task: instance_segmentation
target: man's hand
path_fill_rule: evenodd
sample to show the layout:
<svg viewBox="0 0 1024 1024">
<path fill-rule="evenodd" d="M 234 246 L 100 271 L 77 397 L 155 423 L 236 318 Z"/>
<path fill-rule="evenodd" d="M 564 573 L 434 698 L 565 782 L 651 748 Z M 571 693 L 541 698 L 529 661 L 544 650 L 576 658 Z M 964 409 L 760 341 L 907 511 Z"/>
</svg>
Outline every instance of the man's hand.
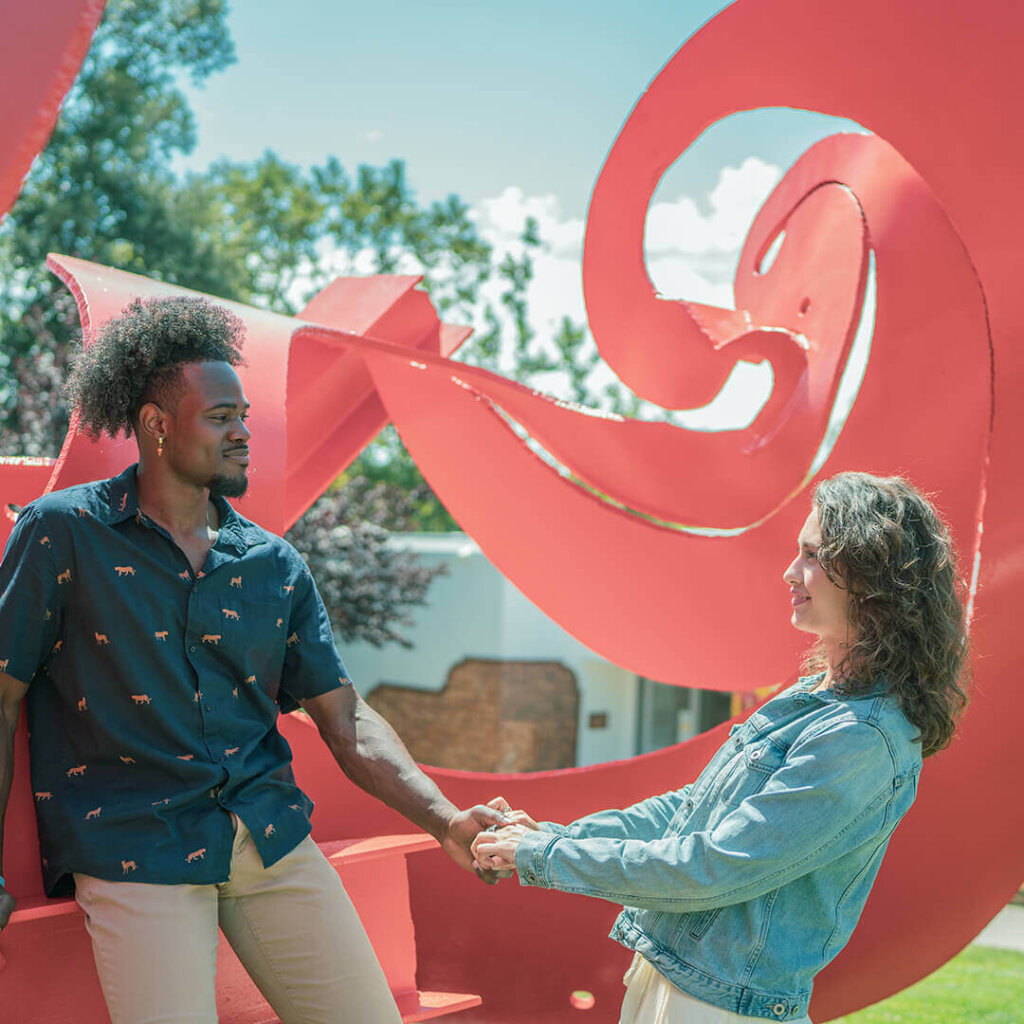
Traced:
<svg viewBox="0 0 1024 1024">
<path fill-rule="evenodd" d="M 481 869 L 476 863 L 471 852 L 471 845 L 476 836 L 485 830 L 492 827 L 500 828 L 508 823 L 503 813 L 493 806 L 476 805 L 468 810 L 458 812 L 450 819 L 446 832 L 441 838 L 442 849 L 460 866 L 467 870 L 474 871 L 481 880 L 488 884 L 494 884 L 501 878 L 510 876 L 511 872 L 496 873 L 492 871 Z"/>
<path fill-rule="evenodd" d="M 0 932 L 7 925 L 8 921 L 16 906 L 16 902 L 13 896 L 4 888 L 0 886 Z"/>
</svg>

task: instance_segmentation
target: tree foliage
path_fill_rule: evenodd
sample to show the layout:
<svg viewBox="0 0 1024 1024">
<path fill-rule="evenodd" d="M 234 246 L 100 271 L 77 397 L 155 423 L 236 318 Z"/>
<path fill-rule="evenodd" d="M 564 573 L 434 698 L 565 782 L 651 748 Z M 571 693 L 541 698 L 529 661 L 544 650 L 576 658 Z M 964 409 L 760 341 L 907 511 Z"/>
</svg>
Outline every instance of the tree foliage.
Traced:
<svg viewBox="0 0 1024 1024">
<path fill-rule="evenodd" d="M 226 28 L 224 0 L 115 0 L 108 5 L 80 73 L 68 95 L 48 147 L 37 158 L 20 197 L 0 231 L 0 254 L 5 270 L 0 308 L 4 316 L 4 346 L 7 353 L 29 351 L 36 339 L 18 321 L 26 299 L 45 302 L 55 288 L 43 266 L 47 251 L 58 251 L 220 293 L 233 284 L 221 277 L 228 269 L 197 244 L 189 223 L 178 216 L 176 181 L 169 168 L 171 157 L 192 151 L 196 138 L 193 114 L 178 83 L 184 76 L 197 84 L 234 61 L 234 49 Z"/>
<path fill-rule="evenodd" d="M 457 357 L 538 387 L 552 373 L 564 375 L 574 399 L 625 411 L 629 401 L 615 385 L 600 397 L 592 394 L 587 378 L 599 359 L 583 328 L 565 317 L 553 338 L 539 339 L 529 319 L 528 296 L 540 240 L 535 220 L 525 220 L 519 246 L 496 257 L 464 202 L 455 195 L 425 205 L 416 199 L 402 161 L 347 170 L 335 156 L 312 168 L 298 168 L 269 151 L 253 162 L 219 161 L 200 173 L 174 174 L 171 160 L 194 149 L 197 129 L 182 82 L 202 83 L 235 60 L 223 0 L 110 0 L 79 77 L 70 91 L 49 145 L 38 158 L 11 213 L 0 227 L 0 454 L 54 455 L 63 441 L 68 415 L 59 389 L 78 326 L 74 302 L 44 267 L 47 251 L 60 252 L 291 315 L 339 273 L 420 273 L 440 314 L 450 321 L 476 324 L 477 332 Z M 459 527 L 424 481 L 393 428 L 386 428 L 293 531 L 294 540 L 313 565 L 343 636 L 393 640 L 405 609 L 423 601 L 429 579 L 410 556 L 398 557 L 385 543 L 388 529 L 450 530 Z"/>
<path fill-rule="evenodd" d="M 386 484 L 358 477 L 322 496 L 285 535 L 305 557 L 331 615 L 336 634 L 346 641 L 360 639 L 380 647 L 390 642 L 411 646 L 398 630 L 400 626 L 411 624 L 407 609 L 424 603 L 431 580 L 446 571 L 444 566 L 425 567 L 415 555 L 390 542 L 391 532 L 406 530 L 419 498 L 415 489 L 406 493 Z"/>
<path fill-rule="evenodd" d="M 4 406 L 0 453 L 55 456 L 65 436 L 68 416 L 60 390 L 69 353 L 79 328 L 74 301 L 43 267 L 47 251 L 58 251 L 281 312 L 292 312 L 326 280 L 319 263 L 323 245 L 331 243 L 354 255 L 368 249 L 375 254 L 373 269 L 391 270 L 404 247 L 428 269 L 451 265 L 444 302 L 472 301 L 475 284 L 487 271 L 489 255 L 457 198 L 423 208 L 415 202 L 398 161 L 384 168 L 360 168 L 351 180 L 336 159 L 307 173 L 269 154 L 250 165 L 223 163 L 183 179 L 170 171 L 170 157 L 189 152 L 196 142 L 193 114 L 179 84 L 186 77 L 197 83 L 231 63 L 234 53 L 221 0 L 111 0 L 79 77 L 68 96 L 49 145 L 35 162 L 18 201 L 0 229 L 0 391 Z M 378 643 L 397 639 L 408 609 L 422 603 L 435 572 L 387 546 L 388 529 L 404 527 L 421 496 L 351 474 L 347 486 L 329 491 L 292 530 L 292 537 L 314 569 L 342 637 Z"/>
</svg>

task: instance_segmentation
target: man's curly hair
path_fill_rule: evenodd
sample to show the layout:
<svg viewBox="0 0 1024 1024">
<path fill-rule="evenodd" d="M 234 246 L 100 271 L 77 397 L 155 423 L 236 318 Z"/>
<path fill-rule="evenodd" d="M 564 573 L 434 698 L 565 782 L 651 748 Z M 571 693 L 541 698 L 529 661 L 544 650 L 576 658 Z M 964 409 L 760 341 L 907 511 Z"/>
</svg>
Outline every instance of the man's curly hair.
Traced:
<svg viewBox="0 0 1024 1024">
<path fill-rule="evenodd" d="M 81 349 L 74 358 L 64 389 L 73 407 L 79 409 L 81 430 L 95 439 L 105 432 L 114 438 L 120 433 L 131 436 L 140 408 L 150 401 L 173 413 L 185 387 L 183 366 L 194 362 L 222 361 L 234 366 L 242 364 L 241 344 L 245 329 L 241 320 L 226 309 L 201 298 L 179 297 L 165 299 L 133 300 L 122 312 L 104 325 L 94 343 Z"/>
<path fill-rule="evenodd" d="M 967 624 L 962 599 L 966 588 L 957 571 L 956 555 L 948 529 L 930 502 L 906 481 L 898 477 L 883 478 L 847 471 L 817 484 L 813 498 L 822 540 L 816 556 L 827 577 L 849 593 L 850 618 L 854 636 L 837 671 L 836 693 L 853 695 L 882 679 L 910 722 L 919 728 L 924 757 L 940 751 L 951 741 L 958 717 L 966 705 L 969 669 Z M 823 648 L 818 644 L 805 663 L 812 669 L 825 668 Z"/>
</svg>

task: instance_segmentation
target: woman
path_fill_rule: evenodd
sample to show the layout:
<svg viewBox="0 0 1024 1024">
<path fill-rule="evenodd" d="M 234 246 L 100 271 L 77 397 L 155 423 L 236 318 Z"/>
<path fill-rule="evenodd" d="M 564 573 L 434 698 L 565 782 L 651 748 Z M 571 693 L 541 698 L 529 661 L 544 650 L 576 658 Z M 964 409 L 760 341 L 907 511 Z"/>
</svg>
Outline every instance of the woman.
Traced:
<svg viewBox="0 0 1024 1024">
<path fill-rule="evenodd" d="M 903 480 L 846 472 L 817 485 L 794 560 L 782 576 L 790 588 L 793 625 L 818 637 L 805 663 L 813 673 L 777 695 L 733 730 L 694 783 L 627 808 L 594 813 L 567 826 L 536 822 L 498 798 L 492 804 L 508 812 L 515 824 L 478 836 L 473 851 L 481 867 L 517 871 L 520 883 L 599 897 L 625 905 L 610 934 L 635 952 L 619 1024 L 712 1024 L 756 1020 L 806 1022 L 814 976 L 845 946 L 861 913 L 892 832 L 915 798 L 922 759 L 946 747 L 967 697 L 960 683 L 966 667 L 967 637 L 953 550 L 947 529 L 927 500 Z"/>
</svg>

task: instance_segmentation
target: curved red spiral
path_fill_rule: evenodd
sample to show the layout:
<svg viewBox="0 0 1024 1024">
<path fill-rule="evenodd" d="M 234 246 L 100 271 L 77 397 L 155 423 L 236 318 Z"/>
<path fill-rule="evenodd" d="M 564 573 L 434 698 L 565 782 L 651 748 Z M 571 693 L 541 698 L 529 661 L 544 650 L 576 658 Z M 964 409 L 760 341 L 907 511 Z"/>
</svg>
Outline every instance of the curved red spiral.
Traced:
<svg viewBox="0 0 1024 1024">
<path fill-rule="evenodd" d="M 594 191 L 584 252 L 584 285 L 591 324 L 603 356 L 639 394 L 677 408 L 712 399 L 738 358 L 770 358 L 776 376 L 773 398 L 749 429 L 715 436 L 592 415 L 447 359 L 446 331 L 394 279 L 322 298 L 300 323 L 237 307 L 249 326 L 250 367 L 246 377 L 260 449 L 247 513 L 281 530 L 385 414 L 394 421 L 430 482 L 496 565 L 541 607 L 602 655 L 647 677 L 699 686 L 746 690 L 791 676 L 799 654 L 779 576 L 806 510 L 808 487 L 862 305 L 869 262 L 875 261 L 876 311 L 870 359 L 854 406 L 820 474 L 847 468 L 904 473 L 938 495 L 967 563 L 978 571 L 973 613 L 977 694 L 953 748 L 928 763 L 918 802 L 898 831 L 861 924 L 848 947 L 820 978 L 811 1016 L 820 1021 L 880 998 L 922 976 L 961 948 L 1002 905 L 1023 876 L 1024 819 L 1011 766 L 1021 703 L 1014 634 L 1024 591 L 1024 486 L 1016 420 L 1024 373 L 1016 263 L 1024 222 L 1017 181 L 1024 140 L 1016 110 L 1024 11 L 992 3 L 865 0 L 845 7 L 806 0 L 740 1 L 705 26 L 669 62 L 638 103 L 614 145 Z M 493 893 L 433 860 L 412 866 L 422 984 L 481 991 L 488 1021 L 562 1020 L 566 989 L 583 987 L 598 995 L 592 1019 L 613 1021 L 625 955 L 601 937 L 613 910 L 598 902 L 504 887 Z M 876 134 L 825 139 L 791 169 L 754 221 L 736 274 L 737 311 L 658 299 L 643 268 L 643 224 L 657 182 L 679 153 L 707 127 L 732 112 L 770 106 L 794 106 L 855 119 Z M 514 803 L 556 821 L 679 786 L 697 773 L 718 732 L 666 751 L 613 765 L 508 778 L 444 771 L 435 773 L 453 799 L 467 804 L 501 791 Z M 319 839 L 401 828 L 387 810 L 342 786 L 303 722 L 287 722 L 301 780 L 317 801 Z M 57 261 L 95 327 L 132 294 L 167 294 L 167 287 L 73 261 Z M 71 437 L 50 486 L 121 467 L 129 453 Z M 517 955 L 514 966 L 479 940 L 481 923 L 497 920 Z M 755 273 L 764 250 L 782 228 L 787 240 L 768 273 Z M 358 381 L 333 410 L 330 400 L 340 365 Z M 747 526 L 736 535 L 708 538 L 676 526 Z M 548 452 L 546 462 L 521 440 L 523 430 Z M 338 461 L 310 468 L 310 447 Z"/>
</svg>

